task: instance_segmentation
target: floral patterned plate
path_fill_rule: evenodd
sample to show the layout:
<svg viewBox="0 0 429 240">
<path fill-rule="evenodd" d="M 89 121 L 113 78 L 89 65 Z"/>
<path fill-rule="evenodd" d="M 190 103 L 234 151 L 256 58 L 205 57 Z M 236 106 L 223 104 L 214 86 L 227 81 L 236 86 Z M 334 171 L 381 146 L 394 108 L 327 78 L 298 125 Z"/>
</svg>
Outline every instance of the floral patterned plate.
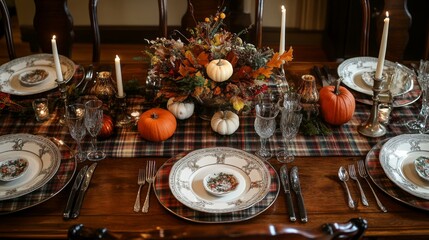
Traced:
<svg viewBox="0 0 429 240">
<path fill-rule="evenodd" d="M 38 189 L 48 182 L 56 173 L 60 165 L 61 157 L 58 147 L 48 139 L 41 136 L 26 134 L 10 134 L 6 135 L 0 136 L 0 162 L 7 161 L 14 157 L 25 158 L 28 162 L 28 169 L 20 178 L 13 181 L 5 182 L 0 182 L 0 200 L 5 200 L 15 198 L 26 194 Z"/>
<path fill-rule="evenodd" d="M 189 208 L 203 212 L 212 213 L 225 213 L 247 209 L 260 201 L 266 196 L 270 189 L 271 177 L 268 169 L 264 162 L 256 156 L 238 149 L 222 147 L 212 148 L 197 150 L 190 153 L 175 163 L 169 175 L 169 185 L 172 192 L 177 200 Z M 204 177 L 213 172 L 221 169 L 231 172 L 240 177 L 241 181 L 237 188 L 233 193 L 222 196 L 215 196 L 206 191 L 203 184 Z"/>
<path fill-rule="evenodd" d="M 429 157 L 429 135 L 423 134 L 404 134 L 392 138 L 385 143 L 381 149 L 379 157 L 381 166 L 390 180 L 403 190 L 415 196 L 429 200 L 429 182 L 420 177 L 415 168 L 414 163 L 415 160 L 421 157 Z"/>
<path fill-rule="evenodd" d="M 13 60 L 0 66 L 0 88 L 2 92 L 4 92 L 15 95 L 31 95 L 48 91 L 57 87 L 56 78 L 56 72 L 52 54 L 36 54 L 24 57 Z M 61 67 L 65 81 L 69 81 L 73 77 L 75 70 L 75 65 L 73 61 L 63 56 L 60 56 L 60 61 Z M 27 80 L 23 83 L 23 76 L 33 76 L 35 72 L 38 80 L 39 79 L 35 85 L 32 80 L 31 83 Z"/>
</svg>

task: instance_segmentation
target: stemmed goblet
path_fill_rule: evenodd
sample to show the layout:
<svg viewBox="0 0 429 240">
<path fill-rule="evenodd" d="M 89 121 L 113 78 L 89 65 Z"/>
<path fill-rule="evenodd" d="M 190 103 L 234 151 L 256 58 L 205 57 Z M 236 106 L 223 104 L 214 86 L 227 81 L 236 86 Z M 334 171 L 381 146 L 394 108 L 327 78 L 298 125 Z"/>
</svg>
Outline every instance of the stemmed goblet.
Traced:
<svg viewBox="0 0 429 240">
<path fill-rule="evenodd" d="M 255 131 L 259 135 L 261 144 L 260 149 L 255 154 L 265 160 L 271 159 L 272 154 L 266 147 L 266 142 L 268 138 L 272 136 L 276 129 L 276 118 L 279 112 L 278 106 L 276 103 L 266 102 L 260 102 L 255 105 L 256 117 L 254 125 Z"/>
<path fill-rule="evenodd" d="M 283 108 L 280 123 L 280 127 L 284 141 L 284 147 L 283 151 L 279 151 L 276 156 L 279 162 L 288 163 L 294 161 L 294 156 L 290 150 L 290 145 L 293 138 L 297 135 L 302 119 L 301 106 L 298 105 L 296 108 L 292 109 Z"/>
<path fill-rule="evenodd" d="M 66 106 L 65 121 L 69 129 L 70 134 L 77 144 L 77 153 L 75 154 L 75 158 L 77 162 L 83 162 L 86 158 L 86 154 L 82 150 L 81 142 L 86 134 L 85 120 L 85 105 L 77 103 Z"/>
<path fill-rule="evenodd" d="M 407 122 L 407 127 L 410 129 L 414 130 L 418 130 L 422 133 L 426 132 L 427 128 L 426 123 L 429 113 L 428 98 L 429 78 L 429 61 L 426 61 L 422 60 L 421 59 L 419 68 L 417 72 L 417 76 L 418 82 L 421 88 L 421 93 L 422 103 L 421 110 L 420 110 L 418 118 L 414 120 Z"/>
<path fill-rule="evenodd" d="M 280 131 L 281 130 L 284 140 L 284 147 L 282 151 L 277 152 L 276 157 L 279 162 L 291 162 L 294 160 L 294 156 L 290 154 L 290 151 L 288 151 L 288 146 L 291 140 L 291 139 L 295 137 L 299 129 L 300 124 L 302 119 L 302 115 L 300 112 L 302 108 L 300 104 L 301 96 L 299 93 L 290 91 L 284 94 L 283 99 L 283 105 L 281 108 Z"/>
<path fill-rule="evenodd" d="M 93 161 L 98 161 L 104 159 L 107 155 L 101 150 L 97 150 L 97 136 L 102 126 L 103 113 L 102 106 L 103 102 L 100 100 L 90 100 L 85 103 L 85 108 L 86 112 L 85 117 L 85 125 L 87 130 L 91 136 L 91 141 L 92 149 L 87 153 L 88 160 Z"/>
</svg>

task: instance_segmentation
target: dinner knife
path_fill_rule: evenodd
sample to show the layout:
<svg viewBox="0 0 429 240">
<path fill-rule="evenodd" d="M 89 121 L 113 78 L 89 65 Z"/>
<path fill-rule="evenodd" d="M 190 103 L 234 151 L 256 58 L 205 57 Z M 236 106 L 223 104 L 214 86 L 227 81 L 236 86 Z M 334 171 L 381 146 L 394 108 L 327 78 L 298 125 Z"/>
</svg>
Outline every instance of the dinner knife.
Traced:
<svg viewBox="0 0 429 240">
<path fill-rule="evenodd" d="M 290 221 L 292 222 L 296 221 L 296 218 L 293 205 L 290 189 L 289 179 L 288 174 L 288 172 L 286 164 L 284 164 L 280 169 L 280 177 L 284 190 L 286 197 L 286 202 L 288 210 L 289 216 Z"/>
<path fill-rule="evenodd" d="M 66 219 L 69 219 L 70 217 L 70 213 L 72 209 L 73 204 L 75 199 L 76 193 L 79 189 L 83 180 L 88 167 L 89 166 L 83 166 L 77 175 L 70 193 L 66 206 L 63 213 L 63 217 Z"/>
<path fill-rule="evenodd" d="M 80 210 L 85 193 L 89 186 L 90 181 L 97 165 L 97 163 L 93 163 L 87 170 L 85 173 L 85 177 L 79 191 L 79 195 L 78 196 L 72 212 L 71 218 L 75 218 L 79 216 Z"/>
<path fill-rule="evenodd" d="M 296 166 L 294 166 L 291 170 L 290 176 L 292 185 L 292 188 L 295 192 L 298 198 L 298 204 L 301 220 L 303 222 L 307 222 L 308 220 L 303 197 L 301 193 L 300 180 L 299 182 L 298 167 Z"/>
</svg>

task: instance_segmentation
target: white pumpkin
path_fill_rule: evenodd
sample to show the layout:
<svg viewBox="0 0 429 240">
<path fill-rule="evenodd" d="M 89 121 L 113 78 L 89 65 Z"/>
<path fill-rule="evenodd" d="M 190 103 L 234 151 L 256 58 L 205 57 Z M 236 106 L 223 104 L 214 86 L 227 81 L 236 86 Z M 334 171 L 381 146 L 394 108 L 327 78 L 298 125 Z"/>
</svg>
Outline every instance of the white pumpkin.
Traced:
<svg viewBox="0 0 429 240">
<path fill-rule="evenodd" d="M 222 135 L 230 135 L 232 134 L 238 129 L 239 125 L 239 119 L 238 115 L 231 111 L 218 111 L 212 116 L 211 123 L 212 130 Z"/>
<path fill-rule="evenodd" d="M 222 82 L 227 80 L 232 76 L 233 72 L 233 68 L 230 62 L 226 60 L 222 59 L 214 59 L 216 60 L 212 60 L 206 67 L 206 70 L 208 77 L 214 81 L 218 82 Z"/>
<path fill-rule="evenodd" d="M 194 103 L 192 102 L 176 102 L 174 101 L 174 97 L 173 97 L 169 99 L 167 103 L 167 108 L 177 119 L 182 120 L 186 119 L 192 116 L 192 115 L 194 111 Z"/>
</svg>

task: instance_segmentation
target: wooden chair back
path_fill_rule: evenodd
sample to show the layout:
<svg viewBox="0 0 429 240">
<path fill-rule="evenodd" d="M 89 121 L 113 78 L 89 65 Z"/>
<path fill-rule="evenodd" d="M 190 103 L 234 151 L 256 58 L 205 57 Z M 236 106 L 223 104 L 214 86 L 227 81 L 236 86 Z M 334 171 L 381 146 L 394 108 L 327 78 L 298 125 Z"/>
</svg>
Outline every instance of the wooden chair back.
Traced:
<svg viewBox="0 0 429 240">
<path fill-rule="evenodd" d="M 69 228 L 68 235 L 68 240 L 90 240 L 94 239 L 115 240 L 120 240 L 159 239 L 223 239 L 227 238 L 242 239 L 278 239 L 282 238 L 289 239 L 311 239 L 318 240 L 347 239 L 356 240 L 361 238 L 364 234 L 367 228 L 367 220 L 360 218 L 354 218 L 345 223 L 330 223 L 322 225 L 319 229 L 311 230 L 284 224 L 260 224 L 258 227 L 241 225 L 242 226 L 232 226 L 229 228 L 220 228 L 214 225 L 199 227 L 195 227 L 189 228 L 185 227 L 178 229 L 167 229 L 159 228 L 139 233 L 111 233 L 105 228 L 96 229 L 83 226 L 82 224 L 74 225 Z"/>
<path fill-rule="evenodd" d="M 407 0 L 384 1 L 384 7 L 382 10 L 375 12 L 370 11 L 374 9 L 369 0 L 360 0 L 362 8 L 362 19 L 361 42 L 361 48 L 360 52 L 362 56 L 369 56 L 371 47 L 379 48 L 383 27 L 383 23 L 385 16 L 385 12 L 388 11 L 391 18 L 389 25 L 389 31 L 387 48 L 386 53 L 386 59 L 393 61 L 399 61 L 403 60 L 409 39 L 409 31 L 412 19 L 407 7 Z M 370 36 L 372 30 L 376 40 L 376 46 L 370 46 Z M 371 29 L 372 26 L 375 29 Z"/>
<path fill-rule="evenodd" d="M 217 8 L 226 6 L 231 14 L 231 18 L 226 20 L 228 21 L 232 28 L 235 23 L 241 29 L 234 29 L 240 31 L 250 26 L 251 22 L 250 13 L 244 13 L 243 9 L 232 9 L 234 8 L 238 8 L 239 4 L 243 8 L 243 1 L 233 0 L 202 1 L 196 1 L 188 0 L 187 12 L 185 14 L 182 18 L 182 30 L 194 27 L 198 21 L 203 21 L 205 17 L 212 15 L 216 12 Z M 250 30 L 250 40 L 256 47 L 261 48 L 262 46 L 262 32 L 263 14 L 264 0 L 256 0 L 255 3 L 254 24 Z M 220 5 L 224 4 L 224 6 Z M 230 11 L 234 10 L 234 12 Z"/>
<path fill-rule="evenodd" d="M 8 7 L 5 0 L 0 0 L 0 11 L 2 16 L 2 20 L 4 28 L 4 32 L 8 51 L 9 59 L 11 60 L 16 58 L 16 53 L 14 45 L 13 37 L 12 32 L 12 27 L 10 15 L 8 8 Z"/>
</svg>

